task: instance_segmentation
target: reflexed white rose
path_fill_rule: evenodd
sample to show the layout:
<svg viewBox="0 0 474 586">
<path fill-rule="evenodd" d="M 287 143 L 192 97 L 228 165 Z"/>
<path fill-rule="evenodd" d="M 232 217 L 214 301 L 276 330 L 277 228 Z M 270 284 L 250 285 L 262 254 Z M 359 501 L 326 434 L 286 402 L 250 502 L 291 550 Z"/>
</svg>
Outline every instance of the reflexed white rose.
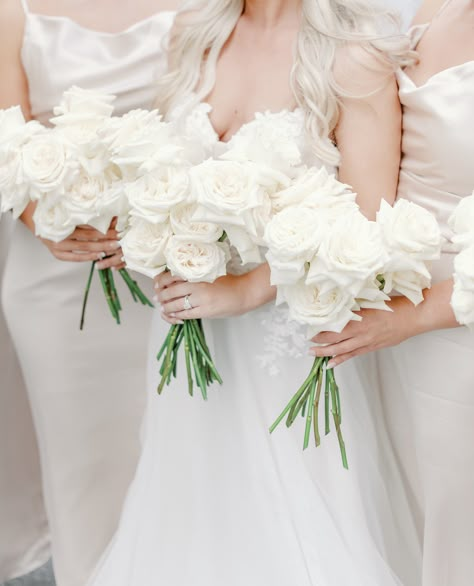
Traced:
<svg viewBox="0 0 474 586">
<path fill-rule="evenodd" d="M 130 181 L 141 175 L 155 171 L 165 165 L 177 165 L 181 163 L 181 154 L 183 147 L 180 140 L 173 132 L 173 126 L 163 121 L 157 111 L 133 110 L 121 117 L 111 119 L 105 127 L 102 136 L 111 153 L 111 160 L 120 167 L 126 179 Z"/>
<path fill-rule="evenodd" d="M 73 144 L 76 146 L 88 143 L 97 139 L 97 133 L 107 119 L 112 115 L 114 96 L 102 94 L 93 90 L 86 90 L 77 87 L 73 87 L 64 93 L 60 105 L 54 108 L 54 116 L 51 120 L 52 124 L 56 126 L 57 130 Z"/>
<path fill-rule="evenodd" d="M 282 297 L 288 304 L 290 318 L 300 323 L 309 325 L 312 336 L 322 331 L 340 332 L 352 320 L 360 320 L 360 317 L 353 313 L 354 299 L 346 290 L 337 287 L 323 294 L 318 286 L 308 286 L 302 280 L 295 285 L 281 288 Z"/>
<path fill-rule="evenodd" d="M 183 203 L 172 208 L 170 214 L 170 223 L 175 235 L 188 237 L 194 241 L 199 241 L 211 243 L 216 242 L 223 236 L 223 229 L 217 225 L 210 223 L 193 221 L 197 208 L 197 204 L 191 204 Z"/>
<path fill-rule="evenodd" d="M 272 197 L 273 207 L 276 212 L 290 205 L 301 204 L 306 207 L 321 208 L 326 208 L 349 202 L 355 206 L 355 194 L 350 192 L 348 186 L 338 181 L 334 175 L 330 175 L 325 167 L 317 169 L 313 167 L 306 170 L 301 174 L 295 178 L 289 187 L 276 194 Z"/>
<path fill-rule="evenodd" d="M 358 308 L 373 309 L 390 311 L 389 307 L 386 305 L 386 301 L 390 301 L 390 297 L 381 289 L 381 282 L 376 278 L 368 279 L 358 294 L 356 301 Z"/>
<path fill-rule="evenodd" d="M 404 199 L 399 199 L 392 208 L 384 199 L 382 201 L 380 210 L 377 214 L 377 222 L 381 229 L 386 247 L 391 257 L 391 270 L 403 270 L 403 264 L 398 266 L 398 258 L 403 263 L 403 256 L 409 256 L 419 261 L 433 260 L 439 258 L 442 244 L 442 238 L 440 229 L 435 217 L 423 207 Z"/>
<path fill-rule="evenodd" d="M 387 256 L 384 248 L 379 226 L 374 222 L 370 221 L 358 211 L 346 216 L 339 217 L 326 233 L 317 255 L 311 262 L 307 278 L 307 284 L 318 284 L 323 291 L 332 286 L 331 282 L 350 291 L 352 295 L 357 296 L 367 279 L 373 278 L 382 271 L 387 261 Z"/>
<path fill-rule="evenodd" d="M 29 192 L 27 186 L 22 182 L 21 165 L 21 159 L 19 154 L 7 157 L 9 158 L 0 164 L 0 214 L 12 210 L 14 218 L 17 218 L 22 214 L 29 202 Z"/>
<path fill-rule="evenodd" d="M 130 226 L 121 240 L 122 249 L 127 267 L 152 278 L 164 271 L 166 268 L 166 259 L 165 252 L 167 245 L 172 233 L 169 223 L 155 224 L 139 218 L 132 218 Z"/>
<path fill-rule="evenodd" d="M 0 144 L 8 142 L 17 135 L 24 129 L 26 122 L 20 106 L 16 106 L 4 110 L 0 110 Z"/>
<path fill-rule="evenodd" d="M 456 257 L 454 263 L 454 269 L 457 280 L 461 283 L 464 288 L 468 288 L 474 290 L 474 244 L 472 244 L 459 253 Z"/>
<path fill-rule="evenodd" d="M 456 208 L 449 220 L 449 224 L 455 234 L 453 241 L 457 244 L 462 246 L 474 243 L 474 191 L 473 195 L 462 199 Z"/>
<path fill-rule="evenodd" d="M 168 167 L 160 172 L 151 173 L 144 176 L 131 183 L 126 185 L 125 190 L 128 199 L 132 210 L 131 214 L 138 217 L 141 217 L 155 223 L 159 223 L 166 219 L 171 209 L 185 201 L 188 197 L 189 191 L 189 180 L 188 173 L 183 170 Z"/>
<path fill-rule="evenodd" d="M 388 295 L 397 292 L 406 297 L 416 306 L 424 300 L 423 291 L 431 286 L 431 276 L 426 266 L 422 265 L 416 270 L 410 270 L 390 272 L 385 272 L 383 276 L 385 280 L 385 285 L 384 290 Z"/>
<path fill-rule="evenodd" d="M 461 283 L 455 280 L 451 302 L 452 307 L 457 321 L 462 325 L 467 325 L 474 332 L 474 290 L 464 288 Z"/>
<path fill-rule="evenodd" d="M 49 132 L 35 136 L 24 146 L 21 153 L 22 161 L 22 170 L 25 180 L 29 184 L 31 199 L 38 199 L 42 194 L 56 191 L 63 192 L 67 183 L 73 180 L 74 166 L 66 144 L 53 133 Z"/>
<path fill-rule="evenodd" d="M 208 160 L 192 168 L 190 173 L 191 185 L 191 194 L 192 200 L 200 204 L 206 211 L 202 220 L 245 227 L 250 230 L 255 227 L 248 225 L 249 216 L 247 212 L 259 206 L 263 199 L 264 193 L 255 178 L 255 166 L 251 164 L 218 160 Z"/>
<path fill-rule="evenodd" d="M 70 236 L 77 227 L 69 221 L 69 214 L 64 205 L 63 198 L 48 194 L 41 197 L 37 203 L 33 217 L 35 227 L 36 235 L 54 242 L 59 242 Z"/>
<path fill-rule="evenodd" d="M 213 282 L 218 278 L 226 274 L 226 264 L 229 259 L 228 248 L 224 243 L 208 243 L 200 241 L 194 241 L 182 236 L 173 236 L 169 241 L 166 252 L 167 265 L 172 274 L 190 282 Z"/>
</svg>

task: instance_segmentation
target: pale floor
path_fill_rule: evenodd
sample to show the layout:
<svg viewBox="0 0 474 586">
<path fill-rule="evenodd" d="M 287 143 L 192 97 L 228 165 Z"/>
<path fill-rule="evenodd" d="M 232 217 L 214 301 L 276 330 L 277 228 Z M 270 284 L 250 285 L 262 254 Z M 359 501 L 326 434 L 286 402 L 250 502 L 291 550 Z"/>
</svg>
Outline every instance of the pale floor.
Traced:
<svg viewBox="0 0 474 586">
<path fill-rule="evenodd" d="M 25 576 L 11 580 L 0 585 L 1 586 L 55 586 L 55 582 L 52 570 L 51 562 L 45 565 L 45 566 L 34 572 Z"/>
</svg>

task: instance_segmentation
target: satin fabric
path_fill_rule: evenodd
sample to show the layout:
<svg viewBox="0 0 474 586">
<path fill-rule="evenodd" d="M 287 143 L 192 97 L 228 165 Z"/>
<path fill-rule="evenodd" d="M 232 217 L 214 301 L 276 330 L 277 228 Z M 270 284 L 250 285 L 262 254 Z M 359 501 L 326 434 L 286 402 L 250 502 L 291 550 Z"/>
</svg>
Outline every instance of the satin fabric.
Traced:
<svg viewBox="0 0 474 586">
<path fill-rule="evenodd" d="M 423 575 L 419 582 L 425 586 L 472 586 L 474 575 L 474 502 L 472 498 L 474 491 L 474 334 L 464 327 L 430 332 L 413 338 L 398 346 L 377 353 L 379 378 L 389 432 L 403 468 L 406 486 L 411 496 L 412 510 L 417 522 L 420 545 L 424 551 Z M 461 199 L 470 195 L 474 188 L 474 168 L 472 164 L 474 145 L 474 62 L 471 61 L 435 74 L 419 87 L 404 73 L 399 74 L 400 98 L 404 109 L 403 150 L 398 196 L 422 205 L 436 216 L 446 240 L 441 259 L 433 264 L 434 283 L 452 278 L 454 251 L 448 240 L 452 235 L 447 221 Z M 412 29 L 413 41 L 415 48 L 429 24 Z"/>
<path fill-rule="evenodd" d="M 1 532 L 11 542 L 0 553 L 0 574 L 19 575 L 41 565 L 51 552 L 58 586 L 82 586 L 116 528 L 125 494 L 134 473 L 140 450 L 139 432 L 145 404 L 146 349 L 152 310 L 132 302 L 128 290 L 119 283 L 121 300 L 124 306 L 122 326 L 117 326 L 111 318 L 96 278 L 88 306 L 85 332 L 78 331 L 80 309 L 89 265 L 59 262 L 19 221 L 14 228 L 3 284 L 3 304 L 5 316 L 21 365 L 32 411 L 42 470 L 41 480 L 37 466 L 28 472 L 28 481 L 21 468 L 6 480 L 1 499 L 7 510 L 18 511 L 2 519 Z M 134 108 L 152 106 L 155 82 L 165 69 L 164 44 L 174 16 L 169 12 L 157 14 L 118 34 L 107 34 L 85 29 L 67 18 L 26 13 L 22 58 L 28 81 L 33 116 L 46 123 L 64 90 L 73 84 L 117 95 L 116 112 L 123 113 Z M 5 408 L 11 427 L 1 430 L 1 446 L 7 445 L 3 434 L 15 427 L 26 438 L 31 432 L 25 414 L 27 407 L 20 395 Z M 139 277 L 141 288 L 149 296 L 153 295 L 150 280 Z M 46 522 L 39 489 L 40 481 L 43 488 Z M 36 549 L 26 549 L 29 542 L 36 542 Z M 23 454 L 10 447 L 11 451 L 19 459 Z M 51 551 L 43 545 L 51 539 Z M 37 506 L 32 506 L 34 490 Z"/>
</svg>

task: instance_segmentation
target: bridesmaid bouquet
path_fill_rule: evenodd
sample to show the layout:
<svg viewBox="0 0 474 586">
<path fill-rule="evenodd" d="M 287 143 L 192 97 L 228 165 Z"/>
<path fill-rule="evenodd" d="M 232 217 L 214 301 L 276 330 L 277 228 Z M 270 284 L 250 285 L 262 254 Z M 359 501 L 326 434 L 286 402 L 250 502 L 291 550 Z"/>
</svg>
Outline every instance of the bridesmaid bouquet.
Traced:
<svg viewBox="0 0 474 586">
<path fill-rule="evenodd" d="M 460 324 L 468 326 L 474 332 L 474 191 L 472 196 L 463 199 L 460 203 L 451 217 L 449 222 L 451 227 L 455 234 L 453 240 L 459 251 L 454 262 L 454 287 L 451 300 L 451 304 L 457 320 Z"/>
<path fill-rule="evenodd" d="M 394 292 L 405 295 L 415 304 L 423 299 L 422 290 L 431 284 L 427 263 L 440 256 L 441 234 L 434 217 L 421 207 L 404 200 L 398 201 L 393 207 L 383 200 L 376 222 L 369 221 L 360 211 L 355 201 L 355 195 L 322 168 L 321 171 L 308 170 L 308 177 L 314 180 L 319 177 L 319 187 L 314 182 L 308 195 L 299 201 L 284 208 L 272 218 L 265 232 L 272 283 L 278 288 L 277 303 L 287 302 L 289 309 L 289 318 L 309 327 L 309 338 L 323 331 L 341 332 L 351 320 L 362 320 L 357 311 L 363 308 L 389 310 L 386 303 Z M 349 467 L 341 427 L 341 403 L 338 388 L 333 370 L 326 368 L 329 358 L 316 358 L 310 373 L 271 428 L 272 433 L 285 417 L 287 428 L 292 425 L 300 413 L 305 418 L 304 449 L 308 447 L 312 431 L 316 446 L 320 446 L 319 409 L 321 396 L 324 392 L 324 422 L 325 434 L 330 433 L 330 412 L 334 421 L 344 468 Z M 299 181 L 303 186 L 307 184 L 308 178 Z M 299 183 L 292 187 L 299 192 Z"/>
</svg>

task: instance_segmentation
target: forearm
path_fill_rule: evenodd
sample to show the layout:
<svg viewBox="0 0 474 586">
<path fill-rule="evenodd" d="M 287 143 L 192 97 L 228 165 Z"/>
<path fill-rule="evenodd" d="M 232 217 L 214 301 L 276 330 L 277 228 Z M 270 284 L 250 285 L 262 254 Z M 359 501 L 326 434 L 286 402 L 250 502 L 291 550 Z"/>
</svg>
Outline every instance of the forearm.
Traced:
<svg viewBox="0 0 474 586">
<path fill-rule="evenodd" d="M 270 285 L 270 268 L 267 262 L 246 274 L 241 277 L 241 289 L 244 301 L 245 312 L 249 312 L 276 299 L 276 287 Z"/>
<path fill-rule="evenodd" d="M 416 326 L 419 331 L 416 333 L 424 333 L 436 330 L 458 327 L 459 325 L 454 315 L 450 302 L 453 289 L 453 281 L 450 279 L 431 286 L 432 288 L 424 291 L 425 300 L 415 309 L 416 319 Z"/>
</svg>

